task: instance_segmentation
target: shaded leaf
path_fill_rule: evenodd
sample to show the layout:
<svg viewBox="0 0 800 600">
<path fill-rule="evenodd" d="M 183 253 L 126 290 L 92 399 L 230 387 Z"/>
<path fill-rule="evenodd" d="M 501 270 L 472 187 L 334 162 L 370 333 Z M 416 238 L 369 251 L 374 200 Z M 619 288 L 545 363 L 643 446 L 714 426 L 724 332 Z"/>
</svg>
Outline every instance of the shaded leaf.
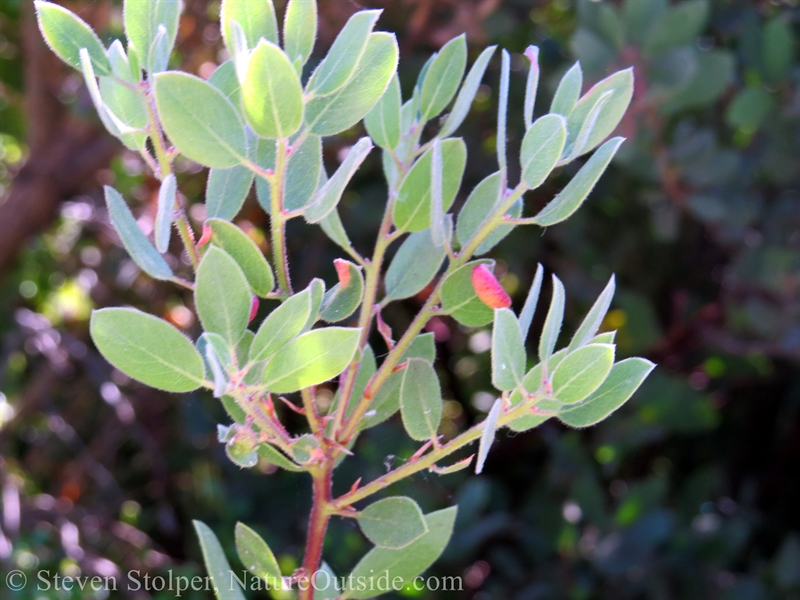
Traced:
<svg viewBox="0 0 800 600">
<path fill-rule="evenodd" d="M 241 269 L 254 293 L 259 296 L 265 297 L 274 289 L 274 277 L 271 268 L 263 254 L 254 241 L 238 227 L 228 221 L 217 219 L 210 219 L 205 223 L 212 228 L 212 240 L 214 244 L 221 248 L 233 258 Z"/>
<path fill-rule="evenodd" d="M 496 46 L 490 46 L 483 50 L 469 71 L 461 87 L 451 110 L 437 137 L 446 138 L 458 129 L 463 122 L 469 112 L 490 60 L 496 50 Z"/>
<path fill-rule="evenodd" d="M 495 401 L 484 423 L 484 427 L 480 439 L 478 456 L 477 458 L 475 471 L 476 475 L 481 473 L 487 456 L 495 437 L 497 421 L 499 417 L 502 405 L 502 401 L 499 397 Z"/>
<path fill-rule="evenodd" d="M 492 335 L 492 383 L 498 390 L 509 391 L 521 385 L 525 373 L 526 359 L 524 344 L 519 323 L 511 310 L 507 308 L 502 308 L 494 310 L 494 325 Z"/>
<path fill-rule="evenodd" d="M 231 569 L 218 540 L 210 528 L 202 522 L 195 520 L 193 523 L 201 545 L 205 565 L 212 582 L 217 600 L 245 600 L 244 594 L 238 582 L 234 583 L 234 573 Z"/>
<path fill-rule="evenodd" d="M 439 380 L 431 363 L 423 359 L 411 358 L 403 371 L 400 389 L 400 406 L 403 423 L 407 432 L 411 438 L 420 441 L 426 441 L 436 437 L 442 414 L 442 396 Z"/>
<path fill-rule="evenodd" d="M 467 49 L 465 35 L 461 34 L 444 45 L 430 64 L 424 76 L 420 96 L 420 110 L 423 120 L 428 120 L 442 112 L 452 99 L 458 89 L 466 67 Z"/>
<path fill-rule="evenodd" d="M 548 114 L 536 120 L 524 136 L 520 152 L 522 179 L 528 189 L 534 189 L 540 186 L 552 171 L 561 157 L 566 139 L 567 132 L 565 119 L 559 114 Z"/>
<path fill-rule="evenodd" d="M 231 220 L 238 214 L 249 192 L 253 182 L 254 176 L 253 172 L 245 166 L 237 166 L 224 169 L 210 169 L 207 182 L 205 200 L 207 217 Z"/>
<path fill-rule="evenodd" d="M 539 349 L 539 356 L 542 363 L 547 363 L 551 356 L 555 347 L 561 328 L 563 320 L 565 299 L 564 287 L 560 280 L 552 274 L 553 292 L 551 301 L 540 340 Z"/>
<path fill-rule="evenodd" d="M 249 321 L 252 298 L 248 282 L 242 270 L 233 258 L 225 251 L 212 245 L 204 256 L 197 271 L 194 294 L 196 311 L 205 331 L 219 334 L 233 347 L 243 335 Z"/>
<path fill-rule="evenodd" d="M 365 536 L 379 548 L 400 549 L 407 546 L 428 532 L 428 528 L 423 513 L 415 501 L 407 497 L 388 497 L 380 500 L 370 505 L 358 514 L 359 525 Z"/>
<path fill-rule="evenodd" d="M 269 582 L 270 586 L 278 587 L 282 575 L 275 556 L 265 541 L 252 529 L 238 521 L 235 530 L 235 539 L 237 552 L 242 563 L 247 568 L 248 572 Z"/>
<path fill-rule="evenodd" d="M 401 135 L 400 112 L 402 100 L 399 80 L 396 73 L 392 78 L 386 90 L 377 103 L 364 118 L 364 123 L 368 133 L 377 146 L 391 150 L 399 144 Z"/>
<path fill-rule="evenodd" d="M 444 246 L 436 246 L 433 242 L 430 230 L 426 230 L 413 233 L 403 242 L 391 262 L 385 278 L 386 300 L 396 300 L 410 297 L 421 291 L 433 278 L 438 273 L 446 254 Z"/>
<path fill-rule="evenodd" d="M 334 174 L 316 193 L 306 207 L 303 214 L 306 220 L 311 223 L 317 223 L 324 219 L 331 211 L 335 210 L 341 198 L 345 188 L 357 170 L 373 147 L 372 142 L 369 137 L 363 137 L 352 147 Z"/>
</svg>

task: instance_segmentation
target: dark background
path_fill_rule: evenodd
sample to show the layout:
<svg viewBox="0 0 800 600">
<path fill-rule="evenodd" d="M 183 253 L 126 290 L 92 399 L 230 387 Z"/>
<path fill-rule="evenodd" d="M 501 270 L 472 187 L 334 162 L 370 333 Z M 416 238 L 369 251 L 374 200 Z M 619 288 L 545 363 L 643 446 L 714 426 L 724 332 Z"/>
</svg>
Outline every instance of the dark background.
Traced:
<svg viewBox="0 0 800 600">
<path fill-rule="evenodd" d="M 663 1 L 406 0 L 366 2 L 322 0 L 317 61 L 350 14 L 362 6 L 386 9 L 378 28 L 397 32 L 401 50 L 400 77 L 407 95 L 425 58 L 454 35 L 467 32 L 471 59 L 492 42 L 513 53 L 508 145 L 513 156 L 521 140 L 526 45 L 540 45 L 543 75 L 536 115 L 545 112 L 560 75 L 579 57 L 588 84 L 619 68 L 634 65 L 637 90 L 620 132 L 629 139 L 583 208 L 569 221 L 546 230 L 519 228 L 495 250 L 504 284 L 521 305 L 538 260 L 567 285 L 567 330 L 575 326 L 613 271 L 620 290 L 604 326 L 619 329 L 617 354 L 646 356 L 660 365 L 630 402 L 603 424 L 581 433 L 551 422 L 525 434 L 501 434 L 482 475 L 416 476 L 394 489 L 418 498 L 425 511 L 459 503 L 455 538 L 430 574 L 464 576 L 465 592 L 422 594 L 423 598 L 733 600 L 800 598 L 800 73 L 797 38 L 800 13 L 797 0 L 688 0 L 669 4 L 669 17 L 657 17 Z M 144 226 L 154 218 L 157 184 L 140 162 L 100 128 L 80 76 L 49 53 L 38 32 L 29 0 L 0 0 L 0 487 L 0 575 L 11 569 L 105 576 L 128 572 L 201 574 L 200 556 L 190 519 L 203 519 L 217 532 L 239 570 L 232 547 L 233 525 L 241 519 L 263 534 L 289 573 L 300 559 L 310 492 L 308 477 L 262 467 L 244 472 L 228 461 L 215 438 L 215 424 L 227 420 L 218 402 L 203 392 L 180 397 L 152 391 L 112 372 L 91 346 L 86 323 L 91 307 L 133 303 L 194 333 L 190 296 L 138 273 L 110 229 L 101 199 L 101 184 L 112 184 L 125 195 Z M 446 403 L 445 434 L 483 417 L 489 385 L 489 358 L 478 335 L 447 320 L 435 322 Z M 496 54 L 462 133 L 470 153 L 460 199 L 495 166 L 494 151 L 499 58 Z M 207 76 L 220 59 L 217 1 L 187 0 L 172 66 Z M 385 190 L 377 154 L 368 159 L 343 201 L 342 219 L 359 249 L 368 251 L 383 209 Z M 359 475 L 369 480 L 414 451 L 395 420 L 370 431 L 337 473 L 336 486 L 345 489 Z M 301 286 L 317 273 L 333 283 L 336 250 L 318 228 L 290 227 L 292 273 Z M 350 522 L 336 521 L 326 543 L 326 558 L 338 574 L 345 575 L 369 546 Z M 66 1 L 108 41 L 123 36 L 120 1 Z M 179 162 L 179 187 L 191 203 L 202 203 L 205 173 L 194 164 Z M 527 198 L 529 214 L 553 196 L 580 166 L 574 164 Z M 238 221 L 263 232 L 267 219 L 251 197 Z M 386 319 L 401 328 L 420 304 L 414 298 L 387 311 Z M 326 161 L 335 166 L 337 151 L 363 134 L 358 128 L 326 143 Z M 0 586 L 0 598 L 56 598 L 53 592 L 36 595 L 31 587 L 18 594 Z M 122 589 L 111 597 L 172 598 L 173 594 L 129 593 Z"/>
</svg>

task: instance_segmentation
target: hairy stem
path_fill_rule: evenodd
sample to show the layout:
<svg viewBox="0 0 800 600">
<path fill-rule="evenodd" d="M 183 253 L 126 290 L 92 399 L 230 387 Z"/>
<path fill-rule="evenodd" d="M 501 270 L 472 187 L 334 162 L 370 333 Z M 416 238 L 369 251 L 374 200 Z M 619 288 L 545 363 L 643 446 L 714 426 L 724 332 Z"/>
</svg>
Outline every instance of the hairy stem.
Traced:
<svg viewBox="0 0 800 600">
<path fill-rule="evenodd" d="M 331 491 L 333 460 L 329 454 L 321 470 L 312 473 L 313 501 L 309 522 L 303 566 L 306 577 L 313 581 L 313 575 L 319 569 L 321 561 L 325 535 L 332 512 L 331 507 Z M 299 589 L 299 600 L 313 600 L 315 590 L 313 585 L 305 585 Z"/>
<path fill-rule="evenodd" d="M 286 247 L 285 225 L 286 221 L 283 211 L 285 182 L 288 159 L 288 139 L 281 139 L 277 141 L 275 171 L 273 177 L 269 179 L 271 191 L 270 197 L 271 207 L 270 215 L 272 246 L 274 267 L 277 273 L 278 281 L 281 290 L 289 294 L 292 293 Z"/>
</svg>

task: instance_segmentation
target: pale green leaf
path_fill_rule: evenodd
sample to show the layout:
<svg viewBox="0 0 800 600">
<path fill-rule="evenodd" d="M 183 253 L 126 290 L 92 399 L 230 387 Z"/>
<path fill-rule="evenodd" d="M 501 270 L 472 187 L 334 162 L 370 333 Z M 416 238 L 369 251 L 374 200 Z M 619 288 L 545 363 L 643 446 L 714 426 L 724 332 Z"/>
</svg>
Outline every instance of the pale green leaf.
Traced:
<svg viewBox="0 0 800 600">
<path fill-rule="evenodd" d="M 325 136 L 339 133 L 353 126 L 370 112 L 384 94 L 396 70 L 399 50 L 394 35 L 384 32 L 375 32 L 369 35 L 366 48 L 351 79 L 340 89 L 330 94 L 313 98 L 306 104 L 305 119 L 312 133 Z"/>
<path fill-rule="evenodd" d="M 521 385 L 525 372 L 526 354 L 519 323 L 511 310 L 507 308 L 503 308 L 494 310 L 494 323 L 492 335 L 492 383 L 498 390 L 509 391 Z"/>
<path fill-rule="evenodd" d="M 576 156 L 584 154 L 592 150 L 604 141 L 617 127 L 625 113 L 632 99 L 634 79 L 632 69 L 627 69 L 613 74 L 607 78 L 594 85 L 577 103 L 567 119 L 568 136 L 563 155 Z M 578 153 L 573 152 L 574 148 L 583 126 L 600 98 L 611 91 L 611 95 L 603 104 L 599 112 L 594 118 L 595 122 L 590 134 L 586 137 L 582 147 Z"/>
<path fill-rule="evenodd" d="M 469 112 L 490 60 L 496 50 L 496 46 L 490 46 L 483 50 L 469 71 L 461 87 L 451 110 L 447 117 L 438 137 L 445 138 L 454 133 L 463 122 Z"/>
<path fill-rule="evenodd" d="M 218 89 L 230 101 L 237 111 L 241 110 L 241 87 L 237 75 L 235 66 L 232 60 L 227 60 L 221 64 L 216 68 L 208 79 L 208 82 Z"/>
<path fill-rule="evenodd" d="M 386 301 L 406 298 L 414 295 L 423 289 L 433 278 L 438 272 L 444 260 L 446 253 L 444 246 L 436 246 L 433 242 L 430 230 L 426 230 L 413 233 L 403 242 L 391 262 L 385 278 L 386 296 Z"/>
<path fill-rule="evenodd" d="M 212 218 L 205 223 L 211 227 L 213 233 L 212 238 L 213 243 L 229 254 L 238 264 L 245 276 L 254 294 L 265 298 L 274 288 L 274 277 L 271 269 L 263 254 L 254 241 L 238 227 L 228 221 Z"/>
<path fill-rule="evenodd" d="M 235 573 L 231 568 L 220 544 L 212 530 L 202 522 L 195 520 L 193 523 L 201 545 L 205 565 L 212 582 L 217 600 L 246 600 L 240 585 L 235 579 Z"/>
<path fill-rule="evenodd" d="M 606 379 L 594 392 L 579 403 L 568 407 L 558 413 L 558 417 L 562 422 L 573 427 L 587 427 L 603 420 L 625 403 L 631 397 L 655 366 L 652 362 L 641 358 L 629 358 L 614 364 Z"/>
<path fill-rule="evenodd" d="M 80 49 L 86 48 L 90 57 L 94 72 L 103 76 L 111 76 L 111 67 L 104 47 L 94 31 L 84 21 L 68 10 L 56 4 L 39 0 L 35 0 L 34 4 L 36 9 L 37 18 L 40 30 L 48 45 L 59 58 L 74 68 L 81 71 Z"/>
<path fill-rule="evenodd" d="M 93 70 L 92 63 L 87 50 L 83 47 L 79 52 L 84 79 L 93 103 L 103 124 L 110 133 L 121 140 L 125 139 L 126 143 L 133 144 L 132 134 L 140 133 L 125 123 L 105 104 Z"/>
<path fill-rule="evenodd" d="M 277 561 L 272 551 L 264 540 L 252 529 L 238 521 L 235 530 L 235 539 L 237 552 L 242 563 L 249 573 L 266 580 L 270 586 L 276 588 L 280 586 L 281 572 Z"/>
<path fill-rule="evenodd" d="M 551 301 L 540 340 L 539 349 L 539 356 L 542 363 L 547 363 L 551 356 L 555 347 L 563 322 L 565 299 L 565 294 L 564 287 L 560 280 L 552 274 L 553 292 Z"/>
<path fill-rule="evenodd" d="M 432 182 L 431 178 L 432 160 L 432 149 L 428 149 L 412 166 L 400 186 L 393 213 L 393 219 L 397 228 L 404 231 L 420 231 L 430 227 Z M 445 213 L 451 207 L 460 187 L 466 164 L 467 151 L 464 141 L 459 138 L 452 138 L 441 141 L 442 159 L 442 209 Z"/>
<path fill-rule="evenodd" d="M 199 163 L 211 167 L 224 168 L 236 166 L 247 159 L 247 142 L 244 125 L 236 109 L 227 97 L 215 87 L 202 79 L 183 72 L 166 72 L 155 75 L 155 97 L 160 119 L 170 140 L 183 155 Z"/>
<path fill-rule="evenodd" d="M 499 202 L 503 191 L 503 181 L 502 174 L 498 171 L 488 176 L 475 186 L 463 206 L 458 216 L 456 232 L 461 247 L 465 247 L 475 234 L 491 215 Z"/>
<path fill-rule="evenodd" d="M 479 450 L 475 470 L 476 475 L 481 473 L 487 456 L 495 437 L 497 423 L 502 407 L 502 401 L 499 397 L 495 401 L 484 422 L 484 425 L 479 444 Z"/>
<path fill-rule="evenodd" d="M 542 265 L 539 263 L 530 289 L 519 317 L 520 329 L 524 341 L 527 339 L 535 310 L 537 306 L 542 284 L 544 271 Z"/>
<path fill-rule="evenodd" d="M 204 366 L 202 358 L 190 341 L 172 325 L 154 316 L 129 308 L 107 308 L 93 311 L 90 320 L 90 331 L 92 339 L 100 352 L 111 364 L 127 375 L 152 387 L 172 392 L 189 392 L 204 384 Z"/>
<path fill-rule="evenodd" d="M 364 292 L 364 280 L 359 267 L 348 261 L 337 258 L 337 270 L 340 280 L 336 285 L 325 293 L 320 310 L 320 318 L 329 322 L 339 322 L 352 315 L 361 303 Z"/>
<path fill-rule="evenodd" d="M 125 133 L 120 133 L 118 137 L 129 149 L 140 152 L 144 148 L 147 136 L 143 129 L 147 126 L 148 120 L 146 109 L 142 96 L 114 79 L 107 77 L 101 77 L 99 83 L 100 98 L 109 111 L 123 123 L 126 129 L 140 130 L 139 132 Z"/>
<path fill-rule="evenodd" d="M 133 48 L 141 65 L 146 68 L 149 64 L 150 51 L 159 34 L 159 25 L 163 25 L 165 29 L 163 45 L 166 49 L 166 56 L 170 53 L 176 39 L 180 15 L 180 0 L 125 0 L 123 8 L 123 17 L 125 32 L 128 40 L 129 48 Z"/>
<path fill-rule="evenodd" d="M 520 152 L 520 158 L 522 173 L 522 180 L 528 189 L 534 189 L 540 186 L 552 171 L 561 157 L 567 135 L 566 120 L 559 114 L 548 114 L 536 120 L 524 136 Z"/>
<path fill-rule="evenodd" d="M 400 404 L 402 420 L 408 435 L 413 439 L 420 441 L 426 441 L 435 438 L 441 421 L 443 404 L 439 379 L 431 363 L 423 359 L 411 358 L 402 373 L 402 378 L 400 386 Z"/>
<path fill-rule="evenodd" d="M 430 220 L 431 235 L 433 241 L 436 246 L 442 246 L 447 241 L 446 236 L 442 193 L 443 163 L 441 147 L 441 143 L 439 139 L 435 137 L 431 149 L 431 200 L 430 205 L 431 209 Z"/>
<path fill-rule="evenodd" d="M 398 550 L 383 548 L 374 548 L 361 559 L 347 579 L 350 582 L 368 581 L 371 577 L 376 585 L 363 590 L 356 585 L 355 589 L 346 589 L 339 599 L 344 600 L 348 598 L 361 599 L 371 598 L 393 590 L 378 589 L 379 577 L 374 577 L 376 573 L 387 573 L 389 585 L 398 577 L 402 582 L 409 582 L 422 573 L 434 563 L 444 550 L 450 540 L 457 510 L 455 506 L 425 515 L 428 532 L 406 547 Z"/>
<path fill-rule="evenodd" d="M 263 385 L 273 393 L 288 393 L 325 382 L 340 374 L 351 361 L 357 349 L 361 330 L 357 328 L 328 327 L 307 332 L 279 349 L 266 365 L 263 376 Z"/>
<path fill-rule="evenodd" d="M 561 79 L 550 106 L 550 113 L 555 113 L 567 118 L 575 107 L 580 95 L 583 83 L 583 73 L 579 62 L 576 62 L 565 74 Z"/>
<path fill-rule="evenodd" d="M 287 55 L 276 45 L 262 39 L 250 57 L 246 76 L 242 84 L 242 99 L 245 112 L 249 123 L 259 136 L 269 139 L 287 138 L 298 130 L 303 120 L 303 92 L 299 78 Z"/>
<path fill-rule="evenodd" d="M 207 217 L 231 220 L 238 214 L 252 186 L 254 175 L 252 171 L 246 167 L 241 165 L 224 169 L 210 169 L 207 182 L 205 200 Z"/>
<path fill-rule="evenodd" d="M 467 56 L 467 48 L 465 35 L 461 34 L 444 45 L 430 64 L 424 75 L 420 97 L 420 110 L 423 120 L 428 120 L 441 113 L 450 102 L 458 89 L 465 71 Z"/>
<path fill-rule="evenodd" d="M 231 21 L 237 21 L 244 31 L 248 48 L 254 48 L 261 38 L 278 45 L 278 29 L 275 11 L 272 0 L 223 0 L 220 9 L 220 18 L 222 33 L 227 49 L 231 49 L 233 35 Z"/>
<path fill-rule="evenodd" d="M 279 467 L 291 472 L 302 472 L 306 470 L 293 462 L 272 446 L 268 444 L 259 444 L 257 451 L 259 457 L 264 460 Z"/>
<path fill-rule="evenodd" d="M 534 218 L 535 223 L 543 227 L 554 225 L 568 218 L 580 207 L 610 163 L 624 139 L 620 137 L 616 137 L 603 144 L 590 158 L 562 191 L 541 210 Z"/>
<path fill-rule="evenodd" d="M 274 355 L 277 351 L 302 332 L 311 314 L 311 289 L 307 288 L 289 298 L 268 315 L 259 328 L 251 346 L 250 355 L 250 361 L 254 362 L 264 360 Z"/>
<path fill-rule="evenodd" d="M 111 224 L 117 232 L 123 245 L 136 264 L 146 273 L 155 279 L 168 280 L 173 278 L 173 273 L 169 266 L 140 229 L 133 215 L 121 195 L 115 190 L 109 186 L 104 186 L 105 198 Z"/>
<path fill-rule="evenodd" d="M 510 56 L 507 50 L 502 49 L 501 54 L 501 76 L 499 89 L 496 146 L 498 161 L 498 165 L 501 172 L 507 175 L 507 122 L 508 97 L 510 80 Z"/>
<path fill-rule="evenodd" d="M 478 264 L 487 264 L 491 270 L 494 266 L 494 260 L 483 259 L 483 260 L 474 261 L 460 267 L 447 276 L 442 286 L 441 298 L 442 308 L 445 312 L 462 324 L 471 327 L 478 327 L 490 323 L 494 317 L 493 310 L 486 305 L 476 294 L 472 281 L 472 271 Z"/>
<path fill-rule="evenodd" d="M 168 32 L 166 28 L 163 24 L 158 24 L 157 33 L 148 52 L 145 68 L 149 75 L 161 72 L 167 69 L 172 47 L 173 40 L 168 39 Z"/>
<path fill-rule="evenodd" d="M 402 100 L 399 80 L 396 73 L 392 78 L 386 90 L 377 103 L 364 118 L 364 123 L 368 133 L 377 146 L 387 149 L 394 149 L 399 143 L 401 138 L 400 113 Z"/>
<path fill-rule="evenodd" d="M 159 252 L 163 253 L 167 252 L 169 245 L 173 216 L 175 209 L 177 186 L 175 175 L 170 172 L 162 182 L 158 194 L 157 211 L 154 228 L 154 235 L 156 248 Z"/>
<path fill-rule="evenodd" d="M 284 49 L 291 63 L 299 65 L 298 74 L 309 57 L 313 49 L 317 33 L 317 0 L 290 0 L 286 8 L 283 35 Z"/>
<path fill-rule="evenodd" d="M 353 176 L 373 147 L 371 140 L 367 137 L 363 137 L 350 149 L 347 155 L 331 178 L 318 190 L 304 210 L 304 218 L 311 223 L 317 223 L 321 221 L 337 207 L 345 188 Z"/>
<path fill-rule="evenodd" d="M 573 404 L 583 400 L 598 388 L 609 374 L 614 363 L 614 346 L 610 344 L 590 344 L 568 353 L 555 369 L 552 376 L 552 396 L 562 404 Z"/>
<path fill-rule="evenodd" d="M 347 251 L 352 251 L 352 244 L 342 223 L 338 210 L 332 210 L 329 214 L 318 223 L 329 238 L 343 249 Z"/>
<path fill-rule="evenodd" d="M 415 501 L 407 497 L 390 497 L 375 502 L 359 513 L 357 518 L 362 532 L 378 548 L 399 549 L 404 548 L 428 532 L 428 528 L 423 513 Z"/>
<path fill-rule="evenodd" d="M 526 82 L 526 86 L 523 112 L 525 126 L 526 130 L 532 126 L 535 103 L 538 90 L 540 75 L 539 60 L 539 47 L 531 45 L 525 50 L 525 55 L 530 61 L 530 65 Z"/>
<path fill-rule="evenodd" d="M 375 23 L 382 12 L 381 10 L 358 11 L 352 15 L 338 35 L 325 58 L 314 71 L 306 87 L 306 93 L 318 95 L 325 95 L 334 92 L 344 86 L 352 76 L 367 47 L 367 42 Z"/>
<path fill-rule="evenodd" d="M 597 332 L 609 308 L 615 292 L 615 279 L 613 274 L 608 283 L 597 299 L 592 307 L 575 333 L 568 347 L 568 351 L 571 352 L 588 343 Z"/>
<path fill-rule="evenodd" d="M 248 324 L 252 299 L 250 287 L 243 271 L 232 257 L 222 249 L 212 245 L 205 254 L 197 271 L 194 294 L 196 311 L 205 331 L 218 333 L 233 347 L 242 336 Z"/>
</svg>

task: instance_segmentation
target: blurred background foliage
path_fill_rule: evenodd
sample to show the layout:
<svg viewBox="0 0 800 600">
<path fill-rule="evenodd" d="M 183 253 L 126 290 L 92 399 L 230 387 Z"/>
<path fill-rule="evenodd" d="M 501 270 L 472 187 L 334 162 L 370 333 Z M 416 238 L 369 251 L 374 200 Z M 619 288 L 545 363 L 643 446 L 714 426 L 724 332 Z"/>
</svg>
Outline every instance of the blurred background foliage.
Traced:
<svg viewBox="0 0 800 600">
<path fill-rule="evenodd" d="M 362 6 L 385 8 L 379 27 L 397 32 L 401 48 L 400 79 L 408 90 L 427 56 L 456 34 L 467 33 L 473 59 L 486 44 L 498 43 L 513 53 L 509 145 L 521 143 L 526 45 L 540 45 L 543 76 L 537 113 L 544 112 L 558 80 L 575 59 L 581 60 L 588 85 L 620 67 L 635 66 L 636 86 L 632 108 L 619 130 L 629 141 L 577 216 L 546 231 L 518 228 L 496 251 L 505 288 L 521 304 L 538 260 L 564 280 L 568 293 L 567 320 L 574 325 L 614 271 L 620 291 L 604 326 L 620 329 L 618 352 L 650 357 L 660 366 L 630 403 L 596 428 L 577 432 L 549 422 L 526 434 L 501 435 L 482 475 L 418 476 L 399 486 L 427 510 L 458 502 L 456 535 L 432 574 L 464 576 L 465 591 L 415 594 L 423 598 L 520 599 L 800 599 L 800 83 L 800 7 L 796 0 L 382 0 L 322 0 L 318 50 L 327 48 L 349 15 Z M 280 472 L 266 462 L 247 472 L 232 465 L 215 439 L 215 425 L 227 419 L 208 393 L 174 397 L 132 383 L 109 367 L 91 347 L 86 322 L 92 307 L 130 303 L 161 315 L 190 332 L 196 328 L 188 294 L 140 274 L 112 233 L 101 197 L 101 183 L 112 183 L 130 200 L 144 230 L 152 228 L 158 184 L 135 157 L 102 133 L 78 73 L 68 71 L 43 47 L 28 0 L 0 1 L 0 484 L 0 570 L 91 575 L 201 573 L 199 550 L 189 520 L 203 518 L 229 546 L 237 519 L 253 525 L 276 550 L 286 573 L 298 566 L 311 487 L 304 476 Z M 445 434 L 481 418 L 491 404 L 487 332 L 433 320 L 446 402 Z M 224 58 L 217 23 L 218 1 L 186 0 L 173 65 L 207 77 Z M 459 202 L 494 166 L 496 95 L 499 66 L 496 55 L 462 132 L 471 151 Z M 385 191 L 377 154 L 368 159 L 343 202 L 343 221 L 359 249 L 369 249 L 383 209 Z M 414 452 L 399 423 L 391 421 L 361 436 L 356 457 L 343 462 L 336 481 L 343 490 L 362 474 L 368 480 Z M 301 286 L 319 272 L 332 284 L 335 249 L 318 229 L 293 222 L 289 237 L 294 276 Z M 344 575 L 368 546 L 352 523 L 338 521 L 329 534 L 325 553 L 335 572 Z M 64 3 L 96 27 L 106 42 L 122 35 L 121 3 L 115 0 L 72 0 Z M 177 177 L 197 228 L 202 224 L 205 171 L 185 161 Z M 265 249 L 266 217 L 251 197 L 238 220 Z M 568 167 L 527 199 L 530 210 L 545 204 L 578 166 Z M 422 300 L 413 298 L 384 313 L 396 328 L 407 323 Z M 356 127 L 324 149 L 329 168 L 362 131 Z M 172 598 L 175 594 L 126 590 L 124 584 L 112 598 Z M 2 598 L 67 598 L 29 588 L 20 593 L 0 592 Z M 103 598 L 85 591 L 72 598 Z"/>
</svg>

